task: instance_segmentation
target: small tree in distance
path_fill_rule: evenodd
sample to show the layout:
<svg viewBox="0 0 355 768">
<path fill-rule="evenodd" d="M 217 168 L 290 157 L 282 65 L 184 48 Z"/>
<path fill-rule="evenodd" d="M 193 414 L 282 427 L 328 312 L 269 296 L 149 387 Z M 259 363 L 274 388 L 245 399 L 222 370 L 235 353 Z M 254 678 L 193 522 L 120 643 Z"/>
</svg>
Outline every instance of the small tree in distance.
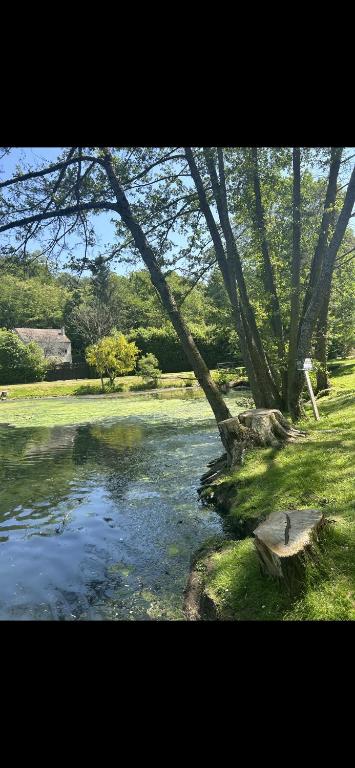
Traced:
<svg viewBox="0 0 355 768">
<path fill-rule="evenodd" d="M 104 388 L 103 378 L 105 374 L 109 379 L 111 388 L 113 388 L 116 377 L 130 372 L 134 369 L 139 350 L 134 342 L 128 342 L 124 335 L 116 331 L 113 335 L 104 337 L 97 343 L 89 346 L 86 351 L 86 361 L 97 370 L 101 379 L 102 391 Z"/>
<path fill-rule="evenodd" d="M 155 386 L 157 385 L 158 381 L 162 374 L 162 371 L 158 367 L 159 364 L 157 359 L 154 354 L 148 353 L 139 360 L 138 365 L 138 370 L 141 376 L 147 381 L 152 381 Z"/>
</svg>

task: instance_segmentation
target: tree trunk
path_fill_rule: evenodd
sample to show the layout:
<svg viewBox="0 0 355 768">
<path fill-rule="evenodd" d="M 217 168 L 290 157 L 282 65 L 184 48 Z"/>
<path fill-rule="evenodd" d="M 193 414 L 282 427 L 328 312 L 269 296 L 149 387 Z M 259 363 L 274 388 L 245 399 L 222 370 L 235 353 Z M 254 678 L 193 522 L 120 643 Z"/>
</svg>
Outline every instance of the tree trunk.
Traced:
<svg viewBox="0 0 355 768">
<path fill-rule="evenodd" d="M 296 358 L 298 327 L 300 308 L 300 272 L 301 254 L 300 249 L 301 227 L 300 207 L 301 203 L 301 184 L 300 161 L 300 148 L 293 148 L 293 244 L 292 259 L 291 282 L 291 310 L 289 340 L 288 365 L 288 395 L 289 409 L 292 413 L 293 404 L 292 399 L 292 386 L 295 375 L 297 362 Z"/>
<path fill-rule="evenodd" d="M 302 312 L 302 321 L 304 317 L 313 295 L 318 280 L 321 272 L 324 257 L 327 245 L 329 231 L 333 216 L 333 207 L 335 202 L 337 190 L 337 182 L 343 148 L 332 148 L 328 181 L 323 213 L 317 244 L 312 261 L 309 280 L 305 295 Z"/>
<path fill-rule="evenodd" d="M 215 416 L 217 422 L 230 417 L 230 413 L 221 394 L 212 379 L 209 371 L 191 335 L 179 310 L 165 278 L 156 260 L 155 254 L 149 245 L 141 227 L 133 215 L 124 191 L 117 178 L 113 168 L 111 155 L 107 152 L 103 160 L 107 175 L 117 201 L 117 211 L 133 236 L 134 242 L 145 264 L 149 271 L 152 282 L 158 293 L 182 345 L 184 351 L 194 371 L 196 377 L 203 390 Z"/>
<path fill-rule="evenodd" d="M 289 412 L 293 421 L 297 421 L 305 415 L 305 411 L 301 399 L 302 392 L 305 385 L 304 372 L 296 369 L 293 376 L 292 382 L 289 386 L 288 393 L 288 404 Z"/>
<path fill-rule="evenodd" d="M 252 163 L 252 169 L 253 185 L 255 201 L 255 223 L 259 235 L 261 248 L 263 259 L 263 281 L 265 290 L 269 297 L 271 307 L 270 320 L 271 328 L 277 343 L 280 364 L 280 368 L 285 367 L 285 353 L 284 336 L 279 302 L 276 289 L 273 269 L 269 253 L 264 214 L 261 195 L 261 191 L 258 164 L 258 150 L 256 147 L 251 149 Z"/>
<path fill-rule="evenodd" d="M 330 291 L 328 296 L 322 305 L 319 315 L 317 328 L 315 354 L 315 358 L 321 367 L 317 371 L 317 392 L 324 390 L 329 389 L 330 385 L 328 377 L 327 363 L 328 351 L 327 328 L 328 330 L 328 313 L 330 297 Z"/>
<path fill-rule="evenodd" d="M 240 294 L 245 330 L 249 343 L 249 350 L 260 389 L 263 393 L 263 407 L 270 407 L 281 406 L 281 398 L 269 365 L 255 318 L 254 312 L 250 303 L 243 272 L 242 265 L 229 217 L 224 168 L 223 149 L 217 148 L 220 176 L 220 181 L 218 178 L 211 150 L 205 149 L 204 154 L 212 185 L 214 196 L 216 201 L 219 218 L 226 244 L 227 262 L 229 266 L 230 277 L 233 287 L 237 283 Z M 231 286 L 226 285 L 229 296 L 231 296 Z"/>
<path fill-rule="evenodd" d="M 269 409 L 257 408 L 240 413 L 238 417 L 231 417 L 218 423 L 221 439 L 226 451 L 223 455 L 208 463 L 208 469 L 200 478 L 201 486 L 199 492 L 216 480 L 227 470 L 232 470 L 243 464 L 245 449 L 257 447 L 266 447 L 281 448 L 286 444 L 294 442 L 307 434 L 292 427 L 277 409 Z"/>
<path fill-rule="evenodd" d="M 309 304 L 300 329 L 297 353 L 296 358 L 303 361 L 310 351 L 312 337 L 320 309 L 323 303 L 330 294 L 332 277 L 336 257 L 350 219 L 355 199 L 355 169 L 354 167 L 348 186 L 342 209 L 338 218 L 332 238 L 324 257 L 322 271 L 314 289 L 312 298 Z M 300 397 L 303 387 L 304 381 L 302 372 L 296 372 L 292 387 L 291 402 L 292 408 L 291 413 L 293 418 L 297 418 L 300 410 Z"/>
<path fill-rule="evenodd" d="M 279 394 L 270 374 L 253 313 L 245 288 L 244 279 L 238 254 L 230 227 L 228 217 L 222 214 L 222 227 L 226 240 L 227 252 L 226 256 L 221 238 L 206 196 L 201 176 L 198 170 L 191 148 L 185 147 L 186 156 L 199 199 L 201 209 L 205 217 L 215 249 L 217 260 L 231 304 L 241 347 L 243 357 L 254 399 L 257 405 L 272 406 L 279 403 Z M 241 307 L 239 304 L 236 286 L 237 281 L 241 298 Z M 217 193 L 216 201 L 220 213 L 221 209 L 220 199 Z M 213 184 L 216 193 L 215 179 L 213 175 Z"/>
<path fill-rule="evenodd" d="M 321 511 L 312 510 L 297 510 L 277 511 L 270 514 L 267 519 L 254 530 L 254 541 L 260 561 L 263 572 L 268 575 L 283 580 L 290 593 L 296 593 L 304 582 L 307 559 L 316 557 L 315 548 L 320 532 L 326 523 Z"/>
</svg>

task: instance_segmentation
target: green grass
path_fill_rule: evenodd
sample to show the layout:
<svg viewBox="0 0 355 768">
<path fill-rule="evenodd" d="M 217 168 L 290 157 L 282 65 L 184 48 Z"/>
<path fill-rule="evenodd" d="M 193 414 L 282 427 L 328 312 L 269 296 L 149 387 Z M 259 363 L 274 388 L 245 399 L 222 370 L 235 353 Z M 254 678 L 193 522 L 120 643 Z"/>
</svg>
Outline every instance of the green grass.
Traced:
<svg viewBox="0 0 355 768">
<path fill-rule="evenodd" d="M 260 520 L 275 510 L 306 508 L 321 508 L 326 517 L 334 521 L 329 527 L 316 562 L 307 566 L 304 593 L 292 601 L 280 583 L 261 575 L 252 537 L 230 542 L 211 556 L 200 564 L 204 577 L 206 594 L 214 601 L 220 619 L 290 620 L 303 619 L 316 620 L 355 619 L 355 534 L 354 527 L 355 505 L 354 497 L 355 377 L 355 362 L 347 359 L 332 367 L 330 396 L 318 401 L 320 421 L 315 422 L 309 410 L 301 425 L 308 431 L 305 439 L 282 450 L 267 449 L 250 451 L 242 468 L 219 483 L 226 486 L 229 497 L 234 497 L 227 518 L 227 528 L 236 534 L 244 520 L 254 529 Z"/>
<path fill-rule="evenodd" d="M 0 389 L 8 390 L 8 399 L 54 397 L 92 395 L 99 395 L 103 396 L 100 379 L 80 379 L 78 380 L 67 380 L 51 382 L 38 382 L 27 384 L 5 385 L 0 385 Z M 140 391 L 152 389 L 153 384 L 145 382 L 141 376 L 135 375 L 122 377 L 116 379 L 114 390 L 110 390 L 106 380 L 104 394 Z M 196 380 L 193 373 L 187 372 L 173 374 L 163 374 L 156 387 L 160 389 L 173 387 L 175 388 L 186 387 L 189 383 L 189 379 L 196 384 Z"/>
</svg>

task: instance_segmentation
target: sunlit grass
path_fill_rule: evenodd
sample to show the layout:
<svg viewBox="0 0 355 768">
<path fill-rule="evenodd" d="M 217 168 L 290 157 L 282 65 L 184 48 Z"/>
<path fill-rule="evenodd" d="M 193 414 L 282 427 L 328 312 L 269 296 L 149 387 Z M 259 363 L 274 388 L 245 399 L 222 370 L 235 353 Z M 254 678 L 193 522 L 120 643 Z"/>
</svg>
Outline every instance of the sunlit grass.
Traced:
<svg viewBox="0 0 355 768">
<path fill-rule="evenodd" d="M 104 393 L 102 389 L 100 379 L 89 379 L 67 380 L 48 382 L 37 382 L 28 384 L 0 385 L 0 389 L 8 391 L 8 399 L 52 397 L 92 395 L 98 395 L 102 396 L 114 393 L 119 393 L 133 391 L 145 391 L 156 387 L 160 389 L 173 387 L 178 388 L 188 387 L 189 383 L 196 384 L 196 380 L 192 371 L 173 374 L 162 374 L 161 378 L 156 385 L 152 382 L 146 381 L 139 375 L 124 376 L 116 379 L 114 390 L 109 388 L 107 380 L 104 380 Z"/>
<path fill-rule="evenodd" d="M 315 564 L 308 566 L 304 593 L 292 602 L 281 584 L 261 574 L 252 538 L 230 542 L 220 551 L 210 556 L 208 569 L 205 574 L 205 591 L 213 601 L 221 619 L 336 620 L 355 619 L 355 532 L 354 528 L 355 506 L 354 494 L 355 380 L 354 361 L 339 361 L 340 365 L 333 371 L 331 396 L 318 400 L 320 421 L 316 423 L 309 408 L 302 425 L 307 431 L 307 438 L 280 451 L 272 449 L 250 451 L 242 468 L 220 483 L 228 485 L 230 496 L 232 483 L 233 502 L 227 518 L 227 528 L 237 535 L 242 519 L 255 524 L 275 510 L 314 508 L 322 509 L 326 517 L 332 520 Z"/>
</svg>

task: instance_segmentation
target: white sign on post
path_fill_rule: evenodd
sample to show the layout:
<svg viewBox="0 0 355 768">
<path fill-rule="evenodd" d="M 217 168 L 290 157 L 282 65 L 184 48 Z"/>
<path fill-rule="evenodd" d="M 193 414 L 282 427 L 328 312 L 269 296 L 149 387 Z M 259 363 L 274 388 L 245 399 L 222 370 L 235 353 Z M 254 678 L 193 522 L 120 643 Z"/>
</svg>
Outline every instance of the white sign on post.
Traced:
<svg viewBox="0 0 355 768">
<path fill-rule="evenodd" d="M 304 371 L 313 370 L 313 366 L 312 361 L 310 358 L 305 358 L 304 362 L 301 360 L 297 361 L 297 370 L 301 371 L 303 370 Z"/>
<path fill-rule="evenodd" d="M 297 361 L 297 370 L 304 371 L 307 386 L 309 393 L 313 411 L 316 420 L 319 421 L 319 414 L 316 402 L 313 391 L 311 382 L 308 371 L 313 369 L 312 360 L 309 358 L 305 358 L 304 362 L 300 361 Z"/>
</svg>

